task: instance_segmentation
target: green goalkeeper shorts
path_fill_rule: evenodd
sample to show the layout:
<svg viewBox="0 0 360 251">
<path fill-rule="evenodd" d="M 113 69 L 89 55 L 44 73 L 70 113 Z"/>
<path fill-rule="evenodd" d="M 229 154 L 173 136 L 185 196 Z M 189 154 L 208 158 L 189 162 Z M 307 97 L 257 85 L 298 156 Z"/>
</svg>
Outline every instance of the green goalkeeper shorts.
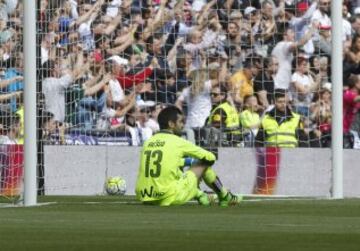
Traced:
<svg viewBox="0 0 360 251">
<path fill-rule="evenodd" d="M 194 172 L 189 170 L 184 173 L 184 174 L 181 179 L 175 182 L 170 187 L 169 191 L 172 195 L 161 200 L 151 203 L 162 206 L 176 205 L 180 205 L 184 204 L 192 199 L 197 195 L 198 191 L 198 180 Z"/>
</svg>

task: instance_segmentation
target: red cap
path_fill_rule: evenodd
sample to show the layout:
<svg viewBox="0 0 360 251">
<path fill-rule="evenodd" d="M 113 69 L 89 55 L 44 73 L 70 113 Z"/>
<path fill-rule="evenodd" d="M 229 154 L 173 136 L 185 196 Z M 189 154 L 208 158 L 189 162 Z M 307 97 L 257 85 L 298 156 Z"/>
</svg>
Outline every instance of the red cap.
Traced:
<svg viewBox="0 0 360 251">
<path fill-rule="evenodd" d="M 297 10 L 301 11 L 302 12 L 308 11 L 306 10 L 310 7 L 309 6 L 307 2 L 301 2 L 297 4 Z"/>
</svg>

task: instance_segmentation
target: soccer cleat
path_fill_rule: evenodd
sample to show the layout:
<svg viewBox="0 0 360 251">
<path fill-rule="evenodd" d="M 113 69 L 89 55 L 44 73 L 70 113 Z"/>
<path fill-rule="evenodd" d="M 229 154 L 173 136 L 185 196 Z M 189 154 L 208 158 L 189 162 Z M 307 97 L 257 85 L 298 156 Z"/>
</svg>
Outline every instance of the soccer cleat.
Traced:
<svg viewBox="0 0 360 251">
<path fill-rule="evenodd" d="M 235 195 L 230 192 L 228 192 L 223 198 L 219 198 L 219 205 L 222 207 L 233 206 L 238 204 L 244 199 L 242 198 L 244 197 Z"/>
<path fill-rule="evenodd" d="M 215 199 L 213 195 L 205 193 L 202 193 L 198 198 L 197 196 L 197 200 L 200 205 L 205 206 L 209 206 L 214 203 Z"/>
</svg>

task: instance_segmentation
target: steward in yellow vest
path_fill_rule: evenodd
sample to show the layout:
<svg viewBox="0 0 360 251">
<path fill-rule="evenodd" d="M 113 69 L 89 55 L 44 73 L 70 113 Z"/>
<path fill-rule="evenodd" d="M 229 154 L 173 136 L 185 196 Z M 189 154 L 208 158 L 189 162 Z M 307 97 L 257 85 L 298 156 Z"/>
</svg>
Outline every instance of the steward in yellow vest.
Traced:
<svg viewBox="0 0 360 251">
<path fill-rule="evenodd" d="M 222 86 L 220 87 L 215 87 L 212 89 L 211 96 L 213 107 L 207 122 L 207 125 L 214 127 L 226 132 L 231 141 L 235 141 L 240 143 L 240 135 L 241 135 L 240 131 L 239 114 L 235 106 L 227 101 L 227 90 Z"/>
<path fill-rule="evenodd" d="M 289 108 L 286 103 L 285 90 L 275 90 L 275 107 L 267 113 L 264 117 L 261 122 L 261 127 L 257 135 L 256 140 L 257 145 L 263 146 L 276 147 L 280 147 L 293 148 L 298 146 L 298 130 L 300 130 L 299 123 L 300 125 L 300 115 L 293 112 Z"/>
</svg>

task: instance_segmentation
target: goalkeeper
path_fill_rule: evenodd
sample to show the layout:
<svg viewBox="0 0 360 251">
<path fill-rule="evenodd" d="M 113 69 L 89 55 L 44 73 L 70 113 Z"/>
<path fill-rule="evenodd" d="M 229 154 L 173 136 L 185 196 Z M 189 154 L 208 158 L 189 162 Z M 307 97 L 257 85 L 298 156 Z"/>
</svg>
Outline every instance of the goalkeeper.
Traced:
<svg viewBox="0 0 360 251">
<path fill-rule="evenodd" d="M 211 167 L 214 163 L 216 159 L 214 154 L 199 147 L 180 137 L 184 124 L 184 117 L 181 111 L 175 106 L 171 106 L 162 110 L 158 117 L 160 131 L 145 142 L 141 154 L 140 166 L 137 179 L 136 190 L 136 195 L 138 199 L 146 204 L 150 204 L 164 206 L 185 204 L 186 202 L 195 198 L 203 205 L 210 205 L 210 199 L 207 194 L 200 190 L 198 186 L 201 179 L 218 195 L 220 206 L 225 206 L 238 204 L 241 200 L 241 197 L 236 196 L 225 189 L 214 171 Z M 189 170 L 183 171 L 183 166 L 190 166 Z"/>
</svg>

